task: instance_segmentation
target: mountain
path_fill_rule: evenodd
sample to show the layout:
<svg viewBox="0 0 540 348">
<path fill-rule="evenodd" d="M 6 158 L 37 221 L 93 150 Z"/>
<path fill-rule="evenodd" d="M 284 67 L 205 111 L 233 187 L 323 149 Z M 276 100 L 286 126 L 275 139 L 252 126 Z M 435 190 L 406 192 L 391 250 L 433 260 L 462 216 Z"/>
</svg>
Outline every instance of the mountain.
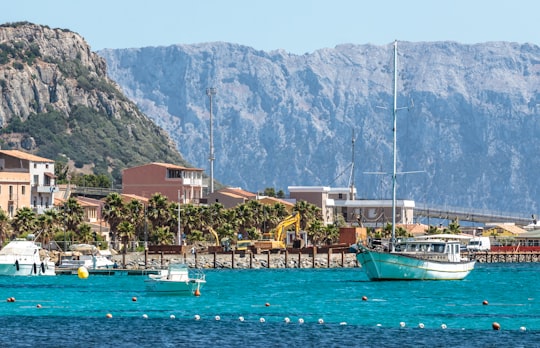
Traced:
<svg viewBox="0 0 540 348">
<path fill-rule="evenodd" d="M 119 184 L 121 177 L 121 170 L 127 167 L 155 161 L 187 165 L 167 133 L 141 112 L 133 102 L 124 96 L 116 83 L 107 77 L 105 60 L 94 53 L 79 34 L 63 29 L 56 29 L 24 22 L 0 25 L 0 116 L 0 143 L 3 149 L 17 148 L 48 158 L 70 164 L 72 171 L 108 175 Z"/>
<path fill-rule="evenodd" d="M 215 177 L 226 184 L 256 191 L 269 187 L 286 190 L 287 186 L 304 185 L 347 186 L 352 175 L 360 198 L 391 198 L 391 175 L 370 175 L 365 172 L 392 172 L 393 45 L 380 46 L 347 44 L 302 55 L 296 55 L 281 51 L 266 52 L 235 44 L 217 42 L 203 44 L 104 50 L 97 52 L 107 61 L 110 76 L 143 111 L 170 134 L 185 159 L 201 168 L 208 168 L 209 142 L 209 100 L 205 93 L 207 87 L 216 87 L 217 93 L 213 98 L 215 162 Z M 425 171 L 418 174 L 398 175 L 397 198 L 413 199 L 419 204 L 469 208 L 529 215 L 538 212 L 540 201 L 540 181 L 537 176 L 540 165 L 540 48 L 536 45 L 499 42 L 466 45 L 453 42 L 399 42 L 398 47 L 398 106 L 405 107 L 398 112 L 398 171 Z M 351 172 L 353 131 L 355 170 Z"/>
</svg>

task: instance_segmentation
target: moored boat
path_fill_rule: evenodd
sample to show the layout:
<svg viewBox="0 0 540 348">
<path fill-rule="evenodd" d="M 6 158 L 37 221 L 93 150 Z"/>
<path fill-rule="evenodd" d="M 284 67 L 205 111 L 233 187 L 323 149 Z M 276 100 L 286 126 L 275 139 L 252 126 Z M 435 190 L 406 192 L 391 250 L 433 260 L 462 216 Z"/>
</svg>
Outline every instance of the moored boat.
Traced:
<svg viewBox="0 0 540 348">
<path fill-rule="evenodd" d="M 70 247 L 71 251 L 64 254 L 61 258 L 58 268 L 71 269 L 77 269 L 80 267 L 84 267 L 89 270 L 102 269 L 109 269 L 116 268 L 114 263 L 101 252 L 98 248 L 93 245 L 87 244 L 75 244 Z"/>
<path fill-rule="evenodd" d="M 457 239 L 423 238 L 413 238 L 396 244 L 393 251 L 375 250 L 359 244 L 356 257 L 369 279 L 374 280 L 462 280 L 474 269 L 475 261 L 462 257 L 460 251 L 461 242 Z"/>
<path fill-rule="evenodd" d="M 397 80 L 397 40 L 394 44 L 394 84 L 393 127 L 393 162 L 392 185 L 392 226 L 391 239 L 387 248 L 369 248 L 361 243 L 356 244 L 356 258 L 370 280 L 462 280 L 474 269 L 475 261 L 461 258 L 460 243 L 457 239 L 434 239 L 428 238 L 407 240 L 401 243 L 396 243 L 395 231 L 396 225 L 396 181 L 397 173 L 396 169 L 397 155 Z"/>
<path fill-rule="evenodd" d="M 147 291 L 154 292 L 161 294 L 184 295 L 195 295 L 200 294 L 200 290 L 206 282 L 204 273 L 199 270 L 191 271 L 185 263 L 170 263 L 167 269 L 160 270 L 159 274 L 151 274 L 145 280 Z"/>
<path fill-rule="evenodd" d="M 0 250 L 0 275 L 7 276 L 55 276 L 55 263 L 51 261 L 46 251 L 42 249 L 40 244 L 35 242 L 33 235 L 28 235 L 26 239 L 15 239 L 10 242 Z"/>
</svg>

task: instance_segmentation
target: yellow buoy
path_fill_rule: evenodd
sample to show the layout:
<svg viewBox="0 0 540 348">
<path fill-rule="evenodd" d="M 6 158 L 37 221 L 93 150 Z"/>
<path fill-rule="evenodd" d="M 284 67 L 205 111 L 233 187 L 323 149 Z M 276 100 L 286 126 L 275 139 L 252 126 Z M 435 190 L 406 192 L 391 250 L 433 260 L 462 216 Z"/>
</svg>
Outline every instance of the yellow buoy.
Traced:
<svg viewBox="0 0 540 348">
<path fill-rule="evenodd" d="M 89 274 L 88 270 L 84 266 L 80 266 L 82 267 L 79 267 L 77 272 L 80 279 L 84 279 L 88 278 Z"/>
</svg>

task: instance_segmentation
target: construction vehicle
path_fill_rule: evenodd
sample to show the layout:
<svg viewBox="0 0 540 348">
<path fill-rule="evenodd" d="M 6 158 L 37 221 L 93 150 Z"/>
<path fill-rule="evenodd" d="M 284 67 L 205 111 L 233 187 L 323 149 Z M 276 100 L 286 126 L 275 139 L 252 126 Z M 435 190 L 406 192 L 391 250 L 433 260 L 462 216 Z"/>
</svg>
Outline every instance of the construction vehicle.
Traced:
<svg viewBox="0 0 540 348">
<path fill-rule="evenodd" d="M 294 233 L 296 241 L 300 236 L 300 225 L 301 217 L 299 213 L 295 213 L 285 218 L 283 221 L 282 221 L 269 233 L 263 234 L 263 239 L 254 241 L 253 244 L 255 248 L 262 250 L 283 250 L 287 248 L 286 237 L 288 228 L 294 225 L 295 232 Z"/>
</svg>

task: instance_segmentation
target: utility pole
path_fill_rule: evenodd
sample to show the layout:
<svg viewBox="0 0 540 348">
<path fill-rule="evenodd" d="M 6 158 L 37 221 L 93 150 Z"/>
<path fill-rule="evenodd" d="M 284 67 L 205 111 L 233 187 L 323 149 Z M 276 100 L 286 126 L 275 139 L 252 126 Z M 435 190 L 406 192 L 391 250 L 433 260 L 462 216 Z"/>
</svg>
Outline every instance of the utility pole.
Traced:
<svg viewBox="0 0 540 348">
<path fill-rule="evenodd" d="M 216 89 L 212 87 L 213 88 L 208 88 L 206 89 L 206 93 L 209 98 L 210 106 L 209 111 L 210 109 L 210 131 L 209 135 L 210 139 L 210 151 L 209 155 L 210 167 L 210 193 L 214 193 L 214 172 L 213 163 L 215 158 L 214 154 L 213 133 L 212 110 L 213 103 L 212 102 L 213 97 L 216 93 Z"/>
</svg>

